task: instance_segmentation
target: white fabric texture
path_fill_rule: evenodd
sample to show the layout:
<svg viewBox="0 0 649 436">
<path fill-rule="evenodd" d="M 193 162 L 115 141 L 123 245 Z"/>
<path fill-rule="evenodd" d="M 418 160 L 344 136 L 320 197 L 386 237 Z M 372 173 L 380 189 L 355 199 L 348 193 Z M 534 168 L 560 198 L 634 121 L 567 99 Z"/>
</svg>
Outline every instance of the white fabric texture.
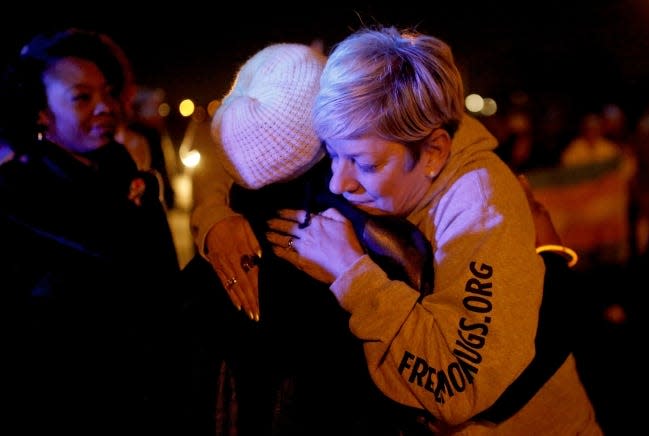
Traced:
<svg viewBox="0 0 649 436">
<path fill-rule="evenodd" d="M 217 145 L 217 154 L 224 168 L 233 178 L 235 183 L 249 189 L 257 189 L 269 184 L 294 178 L 302 174 L 325 155 L 311 122 L 311 109 L 319 87 L 319 79 L 327 58 L 319 51 L 306 45 L 289 43 L 280 43 L 268 46 L 255 54 L 241 67 L 232 87 L 221 103 L 212 120 L 212 133 Z"/>
</svg>

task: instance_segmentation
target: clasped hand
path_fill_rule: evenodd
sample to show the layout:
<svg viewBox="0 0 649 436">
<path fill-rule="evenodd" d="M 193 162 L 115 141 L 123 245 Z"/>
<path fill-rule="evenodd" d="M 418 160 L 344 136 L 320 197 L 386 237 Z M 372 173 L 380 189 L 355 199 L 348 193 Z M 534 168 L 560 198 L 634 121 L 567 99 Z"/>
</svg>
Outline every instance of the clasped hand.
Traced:
<svg viewBox="0 0 649 436">
<path fill-rule="evenodd" d="M 284 209 L 279 211 L 278 217 L 271 219 L 267 222 L 269 230 L 266 234 L 267 239 L 272 245 L 274 253 L 279 257 L 289 262 L 315 279 L 325 283 L 330 284 L 345 271 L 365 253 L 355 233 L 351 222 L 335 209 L 330 208 L 319 214 L 311 215 L 307 226 L 299 225 L 307 220 L 307 212 L 303 210 Z"/>
</svg>

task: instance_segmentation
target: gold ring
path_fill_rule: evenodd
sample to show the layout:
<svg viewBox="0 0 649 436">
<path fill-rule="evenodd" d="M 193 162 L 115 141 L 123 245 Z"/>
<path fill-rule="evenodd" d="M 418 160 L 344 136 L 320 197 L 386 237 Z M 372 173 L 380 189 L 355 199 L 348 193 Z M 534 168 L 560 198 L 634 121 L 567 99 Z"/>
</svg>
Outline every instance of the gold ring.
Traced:
<svg viewBox="0 0 649 436">
<path fill-rule="evenodd" d="M 237 279 L 234 277 L 232 277 L 226 281 L 225 286 L 228 290 L 232 288 L 234 285 L 238 283 Z"/>
</svg>

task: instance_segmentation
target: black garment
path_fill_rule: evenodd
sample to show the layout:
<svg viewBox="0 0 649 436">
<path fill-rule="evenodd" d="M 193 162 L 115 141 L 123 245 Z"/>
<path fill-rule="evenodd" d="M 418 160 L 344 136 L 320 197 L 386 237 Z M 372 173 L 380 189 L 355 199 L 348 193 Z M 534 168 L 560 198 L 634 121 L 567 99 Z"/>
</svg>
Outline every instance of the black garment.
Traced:
<svg viewBox="0 0 649 436">
<path fill-rule="evenodd" d="M 169 366 L 173 362 L 169 340 L 173 331 L 171 323 L 179 317 L 174 311 L 173 285 L 179 270 L 173 241 L 164 210 L 159 201 L 157 179 L 150 174 L 138 172 L 128 152 L 116 142 L 90 154 L 95 164 L 88 167 L 54 144 L 41 142 L 30 146 L 25 153 L 0 166 L 0 279 L 5 319 L 11 320 L 3 359 L 9 364 L 5 372 L 5 405 L 10 404 L 10 433 L 39 434 L 155 434 L 158 428 L 171 425 L 171 413 L 162 410 L 168 402 L 164 392 L 178 388 L 169 375 L 178 371 Z"/>
<path fill-rule="evenodd" d="M 245 314 L 236 311 L 208 262 L 197 255 L 183 270 L 183 288 L 194 296 L 185 314 L 193 377 L 187 410 L 190 433 L 197 435 L 214 435 L 217 381 L 221 360 L 225 359 L 235 381 L 238 406 L 238 436 L 259 435 L 397 435 L 397 427 L 387 409 L 386 399 L 371 382 L 361 344 L 349 331 L 349 314 L 342 309 L 326 284 L 316 281 L 273 254 L 265 237 L 266 221 L 282 208 L 295 208 L 319 211 L 327 206 L 317 194 L 327 191 L 329 162 L 324 160 L 305 175 L 288 183 L 278 183 L 252 192 L 235 186 L 231 194 L 231 207 L 247 217 L 262 247 L 264 255 L 259 266 L 260 300 L 260 322 L 250 321 Z"/>
</svg>

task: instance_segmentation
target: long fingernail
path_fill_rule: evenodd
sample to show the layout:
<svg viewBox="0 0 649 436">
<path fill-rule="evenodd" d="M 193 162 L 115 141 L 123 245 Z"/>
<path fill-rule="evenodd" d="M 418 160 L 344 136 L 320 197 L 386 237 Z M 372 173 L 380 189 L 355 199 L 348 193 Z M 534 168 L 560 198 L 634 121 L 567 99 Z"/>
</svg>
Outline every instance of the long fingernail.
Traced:
<svg viewBox="0 0 649 436">
<path fill-rule="evenodd" d="M 260 258 L 262 257 L 262 252 L 261 248 L 259 248 L 256 253 L 257 257 Z"/>
<path fill-rule="evenodd" d="M 255 321 L 258 322 L 259 322 L 260 318 L 260 317 L 259 313 L 256 313 L 255 317 Z"/>
<path fill-rule="evenodd" d="M 247 311 L 247 315 L 250 319 L 254 321 L 255 320 L 254 313 L 253 315 L 252 311 Z"/>
</svg>

